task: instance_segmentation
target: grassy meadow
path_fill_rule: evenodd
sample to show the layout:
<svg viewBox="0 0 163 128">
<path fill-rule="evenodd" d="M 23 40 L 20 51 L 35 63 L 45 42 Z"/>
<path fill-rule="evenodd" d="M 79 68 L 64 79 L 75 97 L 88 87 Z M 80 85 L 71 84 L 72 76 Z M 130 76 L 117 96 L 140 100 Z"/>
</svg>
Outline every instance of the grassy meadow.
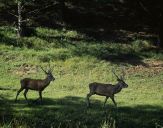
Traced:
<svg viewBox="0 0 163 128">
<path fill-rule="evenodd" d="M 163 128 L 163 51 L 159 50 L 150 43 L 152 42 L 145 40 L 137 40 L 130 42 L 123 42 L 99 41 L 86 36 L 84 33 L 80 33 L 74 30 L 37 28 L 32 36 L 19 39 L 17 39 L 15 29 L 11 27 L 0 27 L 0 127 L 5 128 L 14 128 L 18 127 L 25 128 L 33 127 L 40 128 L 113 128 Z M 109 98 L 105 107 L 106 108 L 102 108 L 105 97 L 95 95 L 90 98 L 91 104 L 90 108 L 86 108 L 86 96 L 89 91 L 88 84 L 92 82 L 111 83 L 116 84 L 116 79 L 111 71 L 113 67 L 115 69 L 117 74 L 121 75 L 121 66 L 125 67 L 126 81 L 130 87 L 124 89 L 114 97 L 118 105 L 117 109 Z M 27 77 L 39 79 L 43 79 L 45 75 L 39 66 L 43 66 L 45 69 L 48 68 L 48 62 L 54 67 L 53 73 L 56 79 L 43 92 L 43 103 L 42 105 L 32 102 L 40 96 L 37 91 L 29 91 L 27 96 L 31 103 L 28 105 L 24 97 L 23 92 L 19 95 L 17 104 L 14 101 L 17 91 L 20 87 L 20 79 Z"/>
</svg>

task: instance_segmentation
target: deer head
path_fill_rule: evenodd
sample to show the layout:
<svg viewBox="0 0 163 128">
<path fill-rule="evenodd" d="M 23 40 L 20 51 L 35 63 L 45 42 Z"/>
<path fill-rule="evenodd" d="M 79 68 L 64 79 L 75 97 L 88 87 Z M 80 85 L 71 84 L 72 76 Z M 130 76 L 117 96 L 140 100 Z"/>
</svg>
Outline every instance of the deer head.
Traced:
<svg viewBox="0 0 163 128">
<path fill-rule="evenodd" d="M 116 76 L 118 83 L 122 88 L 127 88 L 129 86 L 125 83 L 124 79 L 125 81 L 125 73 L 123 68 L 122 70 L 122 74 L 119 78 L 118 76 L 115 72 L 114 68 L 113 70 L 112 68 L 112 73 Z"/>
<path fill-rule="evenodd" d="M 42 66 L 40 66 L 40 67 L 47 76 L 47 77 L 50 81 L 54 81 L 55 79 L 52 73 L 53 69 L 50 67 L 50 63 L 49 65 L 49 70 L 48 71 L 44 70 Z"/>
</svg>

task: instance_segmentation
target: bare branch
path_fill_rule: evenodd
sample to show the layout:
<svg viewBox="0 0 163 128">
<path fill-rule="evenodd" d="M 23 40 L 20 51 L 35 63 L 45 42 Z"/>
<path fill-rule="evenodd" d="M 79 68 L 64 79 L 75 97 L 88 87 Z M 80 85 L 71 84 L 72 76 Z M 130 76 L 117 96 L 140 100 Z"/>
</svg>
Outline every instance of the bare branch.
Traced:
<svg viewBox="0 0 163 128">
<path fill-rule="evenodd" d="M 55 5 L 59 2 L 53 2 L 55 3 L 51 4 L 39 9 L 36 9 L 27 13 L 27 14 L 36 13 L 42 10 Z"/>
<path fill-rule="evenodd" d="M 141 0 L 138 0 L 138 2 L 141 8 L 147 13 L 149 13 L 147 14 L 151 16 L 152 15 L 150 11 L 149 12 L 149 8 L 148 10 L 144 5 Z"/>
<path fill-rule="evenodd" d="M 16 17 L 17 19 L 18 17 L 18 15 L 16 15 L 10 12 L 7 12 L 10 14 Z"/>
<path fill-rule="evenodd" d="M 29 22 L 31 20 L 28 19 L 20 21 L 23 23 L 24 22 Z"/>
</svg>

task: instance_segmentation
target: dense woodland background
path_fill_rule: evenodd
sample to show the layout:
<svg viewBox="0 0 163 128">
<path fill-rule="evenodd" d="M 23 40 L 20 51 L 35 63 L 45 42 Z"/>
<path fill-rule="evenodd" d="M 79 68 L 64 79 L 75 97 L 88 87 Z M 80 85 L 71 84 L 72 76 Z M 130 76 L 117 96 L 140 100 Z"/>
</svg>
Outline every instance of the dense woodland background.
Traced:
<svg viewBox="0 0 163 128">
<path fill-rule="evenodd" d="M 18 30 L 20 36 L 34 34 L 34 28 L 40 26 L 54 28 L 72 28 L 84 33 L 93 38 L 100 40 L 126 41 L 133 40 L 136 38 L 143 38 L 152 40 L 155 45 L 160 45 L 160 47 L 163 47 L 162 38 L 162 15 L 161 0 L 133 0 L 135 1 L 127 0 L 84 0 L 80 1 L 76 0 L 41 0 L 0 0 L 0 25 L 7 25 L 18 26 L 18 20 L 20 20 L 20 26 L 22 30 Z"/>
</svg>

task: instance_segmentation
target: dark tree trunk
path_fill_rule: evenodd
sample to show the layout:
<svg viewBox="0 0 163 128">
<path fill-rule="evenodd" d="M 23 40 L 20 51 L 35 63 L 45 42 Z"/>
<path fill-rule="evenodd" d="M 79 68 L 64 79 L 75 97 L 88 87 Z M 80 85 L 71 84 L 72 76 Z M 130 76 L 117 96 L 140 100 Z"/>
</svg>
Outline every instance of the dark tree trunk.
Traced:
<svg viewBox="0 0 163 128">
<path fill-rule="evenodd" d="M 61 11 L 61 15 L 60 13 L 61 17 L 62 23 L 65 24 L 64 20 L 65 22 L 65 0 L 60 0 L 60 5 L 61 9 L 60 7 Z"/>
<path fill-rule="evenodd" d="M 22 2 L 20 1 L 19 0 L 17 4 L 18 8 L 18 28 L 17 33 L 18 37 L 22 37 L 23 33 L 22 22 L 23 24 L 22 19 Z"/>
</svg>

